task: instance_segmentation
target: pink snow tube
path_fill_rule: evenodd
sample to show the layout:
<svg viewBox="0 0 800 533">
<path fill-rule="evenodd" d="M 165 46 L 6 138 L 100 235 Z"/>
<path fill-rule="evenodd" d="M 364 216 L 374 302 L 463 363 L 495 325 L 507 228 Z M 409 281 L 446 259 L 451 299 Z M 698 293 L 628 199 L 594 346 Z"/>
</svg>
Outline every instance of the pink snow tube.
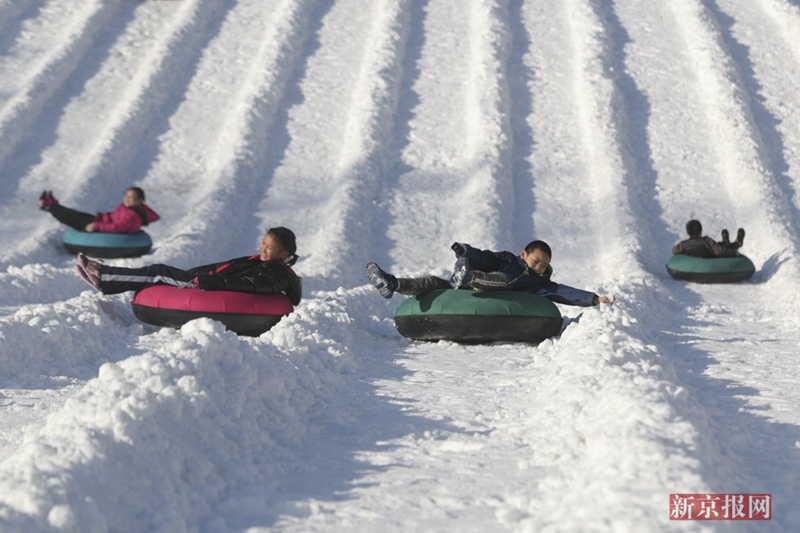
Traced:
<svg viewBox="0 0 800 533">
<path fill-rule="evenodd" d="M 257 336 L 268 330 L 295 309 L 284 294 L 260 295 L 228 291 L 204 291 L 199 289 L 179 288 L 167 285 L 155 285 L 139 291 L 135 294 L 132 304 L 134 315 L 143 322 L 158 326 L 178 328 L 190 320 L 205 317 L 222 322 L 230 330 L 240 335 Z"/>
</svg>

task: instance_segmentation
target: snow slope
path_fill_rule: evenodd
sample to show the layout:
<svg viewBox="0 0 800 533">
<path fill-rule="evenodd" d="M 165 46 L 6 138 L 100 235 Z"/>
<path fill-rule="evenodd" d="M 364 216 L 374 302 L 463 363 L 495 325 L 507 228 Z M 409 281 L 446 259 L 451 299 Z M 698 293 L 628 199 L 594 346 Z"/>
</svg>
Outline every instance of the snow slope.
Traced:
<svg viewBox="0 0 800 533">
<path fill-rule="evenodd" d="M 0 328 L 0 532 L 59 531 L 794 531 L 800 530 L 800 373 L 798 369 L 800 182 L 800 3 L 796 0 L 469 0 L 150 0 L 0 0 Z M 174 330 L 144 326 L 131 315 L 130 296 L 92 293 L 74 273 L 74 259 L 59 247 L 62 227 L 35 207 L 40 190 L 51 188 L 62 203 L 90 211 L 111 210 L 133 184 L 143 187 L 162 220 L 148 229 L 157 245 L 148 257 L 112 261 L 123 266 L 160 262 L 186 267 L 250 253 L 267 227 L 285 225 L 297 232 L 306 297 L 295 313 L 259 338 L 239 338 L 208 319 Z M 402 297 L 384 300 L 367 284 L 362 268 L 371 259 L 397 274 L 450 273 L 453 240 L 515 252 L 535 237 L 551 242 L 556 281 L 617 297 L 614 307 L 561 308 L 567 326 L 562 335 L 538 346 L 411 343 L 396 334 L 392 317 Z M 676 283 L 663 267 L 688 218 L 700 218 L 709 233 L 746 227 L 745 252 L 759 269 L 752 280 L 732 287 Z M 669 493 L 766 493 L 774 495 L 772 522 L 670 522 Z"/>
</svg>

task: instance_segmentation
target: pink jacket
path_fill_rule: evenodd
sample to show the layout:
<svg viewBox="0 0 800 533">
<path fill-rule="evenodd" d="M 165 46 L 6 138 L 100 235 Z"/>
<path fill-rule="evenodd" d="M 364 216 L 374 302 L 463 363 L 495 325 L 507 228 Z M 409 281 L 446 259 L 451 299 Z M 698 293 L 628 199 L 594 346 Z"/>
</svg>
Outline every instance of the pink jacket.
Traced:
<svg viewBox="0 0 800 533">
<path fill-rule="evenodd" d="M 134 233 L 140 231 L 142 226 L 159 220 L 160 216 L 145 204 L 130 208 L 121 204 L 112 212 L 98 213 L 94 219 L 94 228 L 96 232 L 111 233 Z"/>
</svg>

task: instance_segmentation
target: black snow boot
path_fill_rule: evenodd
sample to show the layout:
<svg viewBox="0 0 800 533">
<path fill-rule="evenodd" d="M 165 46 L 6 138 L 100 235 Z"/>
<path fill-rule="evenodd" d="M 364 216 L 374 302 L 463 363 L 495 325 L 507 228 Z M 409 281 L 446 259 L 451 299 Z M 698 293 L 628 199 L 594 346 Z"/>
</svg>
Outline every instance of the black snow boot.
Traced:
<svg viewBox="0 0 800 533">
<path fill-rule="evenodd" d="M 740 248 L 743 244 L 743 242 L 745 235 L 745 231 L 743 228 L 739 228 L 737 232 L 737 237 L 735 242 L 737 243 Z"/>
<path fill-rule="evenodd" d="M 366 267 L 367 275 L 370 281 L 378 290 L 381 295 L 385 298 L 391 298 L 394 293 L 397 289 L 398 283 L 396 278 L 382 270 L 376 262 L 369 262 Z"/>
</svg>

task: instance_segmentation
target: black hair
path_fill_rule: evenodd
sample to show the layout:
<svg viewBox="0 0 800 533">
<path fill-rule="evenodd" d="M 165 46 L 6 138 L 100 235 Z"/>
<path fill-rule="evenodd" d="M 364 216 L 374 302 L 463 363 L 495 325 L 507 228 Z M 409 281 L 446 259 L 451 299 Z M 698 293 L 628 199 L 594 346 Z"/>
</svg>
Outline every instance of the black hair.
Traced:
<svg viewBox="0 0 800 533">
<path fill-rule="evenodd" d="M 286 263 L 290 265 L 295 263 L 298 257 L 296 254 L 296 238 L 294 232 L 287 228 L 283 227 L 275 227 L 268 230 L 267 234 L 271 235 L 278 240 L 282 248 L 289 253 L 289 257 L 286 259 Z"/>
<path fill-rule="evenodd" d="M 701 236 L 702 232 L 702 227 L 701 223 L 697 220 L 694 219 L 687 222 L 686 227 L 687 234 L 691 237 L 697 237 Z"/>
<path fill-rule="evenodd" d="M 126 190 L 133 191 L 137 197 L 141 202 L 145 202 L 145 193 L 142 188 L 138 187 L 131 186 Z"/>
<path fill-rule="evenodd" d="M 536 250 L 541 250 L 545 253 L 552 259 L 552 252 L 550 246 L 545 242 L 541 240 L 534 240 L 529 243 L 525 248 L 525 253 L 531 253 Z"/>
</svg>

